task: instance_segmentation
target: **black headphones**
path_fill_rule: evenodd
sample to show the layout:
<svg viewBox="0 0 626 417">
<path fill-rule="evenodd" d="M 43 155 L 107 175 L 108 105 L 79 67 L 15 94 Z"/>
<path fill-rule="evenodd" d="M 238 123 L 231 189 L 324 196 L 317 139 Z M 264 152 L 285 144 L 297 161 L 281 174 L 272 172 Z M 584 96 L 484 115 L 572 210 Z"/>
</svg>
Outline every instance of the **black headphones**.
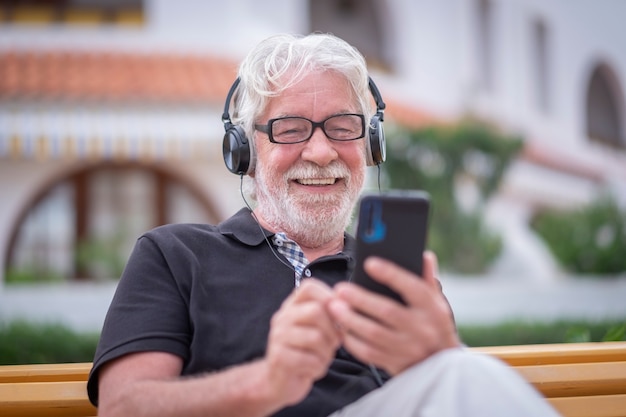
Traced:
<svg viewBox="0 0 626 417">
<path fill-rule="evenodd" d="M 254 168 L 254 161 L 253 148 L 242 127 L 233 124 L 230 117 L 229 109 L 232 98 L 240 82 L 240 78 L 236 78 L 227 95 L 222 117 L 222 121 L 224 125 L 225 133 L 223 141 L 223 156 L 227 169 L 231 172 L 237 175 L 246 175 L 252 172 Z M 368 130 L 368 139 L 367 166 L 375 166 L 385 161 L 386 156 L 384 131 L 383 129 L 384 111 L 386 106 L 377 87 L 371 77 L 367 77 L 370 91 L 376 103 L 376 112 L 372 117 L 369 123 Z"/>
</svg>

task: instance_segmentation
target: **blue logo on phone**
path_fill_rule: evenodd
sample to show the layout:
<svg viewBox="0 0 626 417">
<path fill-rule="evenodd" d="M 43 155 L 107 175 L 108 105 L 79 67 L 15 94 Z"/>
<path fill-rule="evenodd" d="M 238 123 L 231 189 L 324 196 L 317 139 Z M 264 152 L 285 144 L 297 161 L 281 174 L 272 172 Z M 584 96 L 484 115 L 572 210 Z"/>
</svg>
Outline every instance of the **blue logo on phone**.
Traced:
<svg viewBox="0 0 626 417">
<path fill-rule="evenodd" d="M 366 243 L 375 243 L 384 240 L 386 235 L 386 226 L 382 218 L 382 203 L 379 201 L 364 201 L 361 203 L 365 205 L 362 209 L 366 214 L 364 224 L 360 226 L 361 232 L 361 239 Z"/>
</svg>

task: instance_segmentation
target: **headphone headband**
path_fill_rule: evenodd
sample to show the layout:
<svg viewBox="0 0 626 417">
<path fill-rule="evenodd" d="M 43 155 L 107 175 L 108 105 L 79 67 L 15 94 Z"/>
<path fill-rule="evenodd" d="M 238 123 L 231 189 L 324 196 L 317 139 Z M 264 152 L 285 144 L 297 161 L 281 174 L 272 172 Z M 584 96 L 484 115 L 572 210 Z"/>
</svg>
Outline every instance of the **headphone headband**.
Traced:
<svg viewBox="0 0 626 417">
<path fill-rule="evenodd" d="M 222 121 L 224 124 L 228 123 L 232 126 L 232 123 L 229 112 L 230 104 L 233 96 L 235 92 L 241 81 L 239 77 L 237 77 L 234 82 L 230 88 L 225 101 L 223 114 L 222 115 Z"/>
<path fill-rule="evenodd" d="M 377 113 L 381 115 L 380 121 L 384 121 L 383 116 L 386 106 L 378 89 L 372 78 L 368 75 L 368 83 L 370 91 L 375 101 L 377 109 Z"/>
</svg>

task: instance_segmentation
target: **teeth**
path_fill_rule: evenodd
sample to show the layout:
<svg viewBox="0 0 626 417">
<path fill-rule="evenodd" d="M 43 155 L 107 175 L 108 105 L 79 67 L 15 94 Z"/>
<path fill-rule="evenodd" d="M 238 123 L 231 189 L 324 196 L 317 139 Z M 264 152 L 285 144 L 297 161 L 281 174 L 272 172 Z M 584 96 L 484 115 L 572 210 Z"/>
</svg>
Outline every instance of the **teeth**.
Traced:
<svg viewBox="0 0 626 417">
<path fill-rule="evenodd" d="M 332 185 L 336 182 L 336 178 L 313 178 L 309 179 L 301 179 L 297 180 L 297 182 L 303 185 Z"/>
</svg>

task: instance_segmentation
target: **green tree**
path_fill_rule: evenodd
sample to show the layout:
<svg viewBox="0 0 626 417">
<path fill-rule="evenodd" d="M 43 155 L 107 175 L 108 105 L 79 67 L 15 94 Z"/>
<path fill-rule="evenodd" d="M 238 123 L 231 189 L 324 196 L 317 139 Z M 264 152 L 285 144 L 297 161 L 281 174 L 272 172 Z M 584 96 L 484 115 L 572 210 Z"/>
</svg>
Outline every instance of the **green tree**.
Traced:
<svg viewBox="0 0 626 417">
<path fill-rule="evenodd" d="M 387 162 L 382 166 L 387 187 L 402 189 L 423 189 L 430 193 L 432 201 L 431 219 L 428 246 L 437 253 L 443 267 L 462 273 L 481 273 L 498 255 L 501 249 L 501 238 L 494 232 L 485 227 L 482 214 L 486 201 L 497 190 L 504 172 L 521 147 L 523 141 L 520 137 L 503 134 L 493 127 L 473 120 L 465 120 L 456 124 L 443 126 L 432 126 L 412 131 L 399 130 L 388 135 Z M 461 182 L 471 185 L 476 190 L 477 200 L 472 207 L 462 207 L 456 193 Z"/>
</svg>

